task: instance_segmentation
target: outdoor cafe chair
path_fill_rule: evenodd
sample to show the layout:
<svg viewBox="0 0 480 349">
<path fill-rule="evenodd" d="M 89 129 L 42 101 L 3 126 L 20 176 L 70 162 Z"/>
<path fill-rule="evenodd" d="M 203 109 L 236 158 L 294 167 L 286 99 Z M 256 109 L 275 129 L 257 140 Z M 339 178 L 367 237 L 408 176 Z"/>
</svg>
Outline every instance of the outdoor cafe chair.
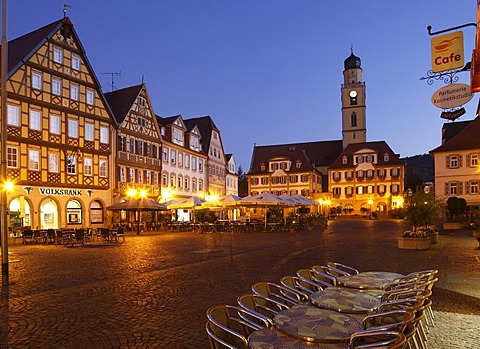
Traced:
<svg viewBox="0 0 480 349">
<path fill-rule="evenodd" d="M 33 231 L 31 229 L 27 229 L 22 232 L 22 241 L 24 244 L 28 243 L 32 243 L 34 242 L 33 235 Z"/>
<path fill-rule="evenodd" d="M 318 272 L 312 268 L 313 269 L 300 269 L 296 271 L 297 276 L 304 280 L 312 282 L 318 285 L 322 288 L 328 287 L 337 285 L 336 284 L 336 280 L 335 278 L 322 273 L 323 272 Z"/>
<path fill-rule="evenodd" d="M 280 279 L 281 285 L 291 289 L 296 292 L 301 294 L 307 301 L 313 292 L 321 291 L 323 288 L 319 285 L 311 281 L 301 278 L 297 276 L 285 276 Z"/>
<path fill-rule="evenodd" d="M 116 240 L 119 241 L 120 236 L 123 240 L 124 243 L 125 241 L 125 229 L 123 227 L 119 227 L 116 234 Z"/>
<path fill-rule="evenodd" d="M 357 269 L 347 265 L 335 262 L 329 262 L 328 261 L 327 266 L 339 272 L 346 273 L 349 275 L 353 275 L 361 273 Z"/>
<path fill-rule="evenodd" d="M 286 305 L 286 306 L 290 307 L 303 301 L 303 300 L 300 294 L 282 285 L 280 285 L 270 282 L 258 282 L 250 286 L 254 294 L 257 294 L 269 299 L 279 302 Z"/>
<path fill-rule="evenodd" d="M 46 235 L 45 239 L 46 238 L 45 242 L 50 243 L 56 243 L 56 233 L 54 229 L 50 228 L 48 229 L 47 230 Z"/>
<path fill-rule="evenodd" d="M 78 243 L 84 245 L 85 243 L 85 231 L 83 228 L 82 228 L 75 229 L 74 241 L 73 239 L 72 243 L 73 245 Z"/>
<path fill-rule="evenodd" d="M 102 241 L 107 242 L 111 242 L 112 240 L 109 228 L 97 228 L 100 229 L 100 233 L 101 235 Z"/>
<path fill-rule="evenodd" d="M 237 297 L 237 302 L 240 307 L 250 312 L 261 315 L 267 319 L 269 326 L 273 326 L 273 318 L 279 311 L 291 308 L 285 304 L 258 294 L 244 294 Z"/>
<path fill-rule="evenodd" d="M 33 230 L 33 234 L 32 238 L 34 243 L 38 243 L 46 241 L 45 240 L 45 236 L 43 232 L 44 231 L 38 230 Z"/>
<path fill-rule="evenodd" d="M 269 322 L 264 318 L 237 306 L 227 305 L 217 305 L 209 308 L 206 313 L 207 318 L 206 329 L 209 338 L 210 348 L 215 349 L 225 348 L 232 349 L 249 349 L 247 338 L 252 332 L 268 326 Z M 246 321 L 245 318 L 250 319 L 255 319 L 263 324 L 258 326 L 254 321 Z"/>
</svg>

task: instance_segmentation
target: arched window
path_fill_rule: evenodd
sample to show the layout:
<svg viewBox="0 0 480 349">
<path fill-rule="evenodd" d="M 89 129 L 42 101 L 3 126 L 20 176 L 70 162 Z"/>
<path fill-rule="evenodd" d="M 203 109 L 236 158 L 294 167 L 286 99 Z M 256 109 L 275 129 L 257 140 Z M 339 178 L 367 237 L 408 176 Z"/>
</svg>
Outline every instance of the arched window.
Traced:
<svg viewBox="0 0 480 349">
<path fill-rule="evenodd" d="M 70 200 L 67 204 L 67 224 L 81 224 L 82 222 L 82 214 L 81 205 L 79 201 L 77 200 Z"/>
<path fill-rule="evenodd" d="M 351 116 L 350 125 L 352 127 L 356 127 L 357 125 L 357 116 L 355 112 L 352 112 Z"/>
<path fill-rule="evenodd" d="M 90 223 L 93 224 L 103 223 L 103 208 L 102 204 L 98 201 L 92 201 L 90 205 Z"/>
</svg>

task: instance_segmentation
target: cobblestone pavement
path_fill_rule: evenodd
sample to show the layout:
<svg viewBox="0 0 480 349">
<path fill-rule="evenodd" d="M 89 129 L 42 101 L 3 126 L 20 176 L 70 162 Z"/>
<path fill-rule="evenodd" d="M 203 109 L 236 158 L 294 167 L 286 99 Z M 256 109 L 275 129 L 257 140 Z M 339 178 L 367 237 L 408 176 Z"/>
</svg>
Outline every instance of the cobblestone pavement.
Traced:
<svg viewBox="0 0 480 349">
<path fill-rule="evenodd" d="M 95 244 L 80 247 L 10 244 L 10 286 L 2 291 L 0 326 L 0 348 L 158 348 L 187 349 L 208 348 L 208 340 L 204 329 L 206 309 L 211 305 L 235 302 L 237 295 L 249 292 L 250 285 L 257 281 L 278 281 L 281 276 L 294 274 L 297 269 L 335 261 L 355 266 L 361 270 L 384 270 L 406 273 L 417 270 L 439 269 L 439 282 L 435 285 L 432 297 L 437 326 L 429 331 L 429 348 L 477 348 L 480 341 L 480 250 L 476 250 L 478 244 L 469 231 L 458 231 L 440 235 L 439 242 L 426 251 L 399 250 L 396 246 L 396 239 L 405 228 L 403 221 L 385 220 L 343 219 L 332 221 L 326 231 L 287 233 L 259 233 L 237 234 L 226 233 L 204 234 L 159 232 L 140 235 L 128 235 L 125 243 L 107 245 Z"/>
</svg>

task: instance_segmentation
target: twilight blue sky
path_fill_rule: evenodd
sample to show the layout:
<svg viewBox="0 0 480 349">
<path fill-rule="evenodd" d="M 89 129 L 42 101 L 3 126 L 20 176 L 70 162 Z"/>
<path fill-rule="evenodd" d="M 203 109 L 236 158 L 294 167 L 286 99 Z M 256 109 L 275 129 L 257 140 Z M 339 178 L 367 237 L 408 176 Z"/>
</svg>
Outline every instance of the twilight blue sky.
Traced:
<svg viewBox="0 0 480 349">
<path fill-rule="evenodd" d="M 343 63 L 353 45 L 355 54 L 362 59 L 363 78 L 367 86 L 367 141 L 385 140 L 401 157 L 423 154 L 440 145 L 441 127 L 446 120 L 440 118 L 441 110 L 431 104 L 431 95 L 445 84 L 438 81 L 431 85 L 419 80 L 430 68 L 430 38 L 425 27 L 431 24 L 434 31 L 476 21 L 476 0 L 405 0 L 401 1 L 369 0 L 126 0 L 8 0 L 7 36 L 10 40 L 61 18 L 64 2 L 69 3 L 68 15 L 72 21 L 105 93 L 111 90 L 110 72 L 122 72 L 114 80 L 116 89 L 140 83 L 143 74 L 156 114 L 163 116 L 180 114 L 185 118 L 211 115 L 220 129 L 226 153 L 233 153 L 239 165 L 248 172 L 254 143 L 258 145 L 341 139 L 341 112 L 340 89 L 343 79 Z M 466 62 L 470 59 L 475 37 L 475 29 L 467 26 L 464 30 Z M 478 100 L 476 95 L 466 106 L 467 113 L 457 121 L 474 119 Z M 461 73 L 459 83 L 469 83 L 469 73 Z"/>
</svg>

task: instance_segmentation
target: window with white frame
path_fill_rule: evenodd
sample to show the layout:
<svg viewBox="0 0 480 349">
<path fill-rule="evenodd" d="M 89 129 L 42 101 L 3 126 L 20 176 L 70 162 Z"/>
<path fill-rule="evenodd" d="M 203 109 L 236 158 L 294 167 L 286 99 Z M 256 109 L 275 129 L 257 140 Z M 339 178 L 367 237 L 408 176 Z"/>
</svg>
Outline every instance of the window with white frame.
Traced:
<svg viewBox="0 0 480 349">
<path fill-rule="evenodd" d="M 386 174 L 386 173 L 385 169 L 378 169 L 377 172 L 377 176 L 380 178 L 385 178 Z"/>
<path fill-rule="evenodd" d="M 268 183 L 269 178 L 267 177 L 261 177 L 261 184 L 263 185 L 267 185 Z"/>
<path fill-rule="evenodd" d="M 87 89 L 86 92 L 86 103 L 89 105 L 94 105 L 94 91 L 90 89 Z"/>
<path fill-rule="evenodd" d="M 176 175 L 172 173 L 170 175 L 170 187 L 175 187 L 176 183 Z"/>
<path fill-rule="evenodd" d="M 479 162 L 478 161 L 478 154 L 471 154 L 470 157 L 470 166 L 473 167 L 474 167 L 478 166 Z"/>
<path fill-rule="evenodd" d="M 129 182 L 131 183 L 135 183 L 135 169 L 133 168 L 129 168 Z"/>
<path fill-rule="evenodd" d="M 108 144 L 109 142 L 109 128 L 104 126 L 100 126 L 100 143 L 104 144 Z"/>
<path fill-rule="evenodd" d="M 183 167 L 183 152 L 182 154 L 179 150 L 178 155 L 178 165 L 179 167 Z"/>
<path fill-rule="evenodd" d="M 333 180 L 335 181 L 339 181 L 341 179 L 340 172 L 336 171 L 334 172 L 333 173 Z"/>
<path fill-rule="evenodd" d="M 7 167 L 10 168 L 17 168 L 18 166 L 18 149 L 17 147 L 7 146 Z"/>
<path fill-rule="evenodd" d="M 297 183 L 298 181 L 298 175 L 290 175 L 290 182 L 293 183 Z"/>
<path fill-rule="evenodd" d="M 366 172 L 366 176 L 368 179 L 372 179 L 373 177 L 373 171 L 372 169 L 368 169 Z"/>
<path fill-rule="evenodd" d="M 79 86 L 76 84 L 71 84 L 70 87 L 70 99 L 74 100 L 78 100 L 79 98 Z"/>
<path fill-rule="evenodd" d="M 29 128 L 32 130 L 37 130 L 37 131 L 41 130 L 41 115 L 40 111 L 31 109 L 29 113 Z"/>
<path fill-rule="evenodd" d="M 399 175 L 399 170 L 398 168 L 395 168 L 391 169 L 391 176 L 394 177 L 398 177 Z"/>
<path fill-rule="evenodd" d="M 386 185 L 382 185 L 384 184 L 380 185 L 379 184 L 377 191 L 378 189 L 378 193 L 382 195 L 383 194 L 385 194 L 386 190 Z"/>
<path fill-rule="evenodd" d="M 173 142 L 180 145 L 183 145 L 183 139 L 184 139 L 183 135 L 183 131 L 175 128 L 173 130 Z"/>
<path fill-rule="evenodd" d="M 59 63 L 61 64 L 63 61 L 63 53 L 62 49 L 58 48 L 59 47 L 54 47 L 53 52 L 53 58 L 54 62 Z"/>
<path fill-rule="evenodd" d="M 129 142 L 129 152 L 132 154 L 136 153 L 135 152 L 135 145 L 136 143 L 134 138 L 130 137 Z"/>
<path fill-rule="evenodd" d="M 303 183 L 307 183 L 309 180 L 309 176 L 308 174 L 305 174 L 301 175 L 301 182 Z"/>
<path fill-rule="evenodd" d="M 200 159 L 198 161 L 198 168 L 199 172 L 203 172 L 203 161 L 204 160 Z"/>
<path fill-rule="evenodd" d="M 73 155 L 68 155 L 67 158 L 67 173 L 70 174 L 76 174 L 76 164 L 77 160 L 75 156 Z"/>
<path fill-rule="evenodd" d="M 190 178 L 186 177 L 184 179 L 184 188 L 185 190 L 189 190 L 189 179 Z"/>
<path fill-rule="evenodd" d="M 79 70 L 80 70 L 80 63 L 81 65 L 80 57 L 78 55 L 74 54 L 72 54 L 72 60 L 71 65 L 72 69 Z"/>
<path fill-rule="evenodd" d="M 450 182 L 449 185 L 449 190 L 448 194 L 451 195 L 458 195 L 458 182 Z"/>
<path fill-rule="evenodd" d="M 48 154 L 48 171 L 54 173 L 58 173 L 59 171 L 59 154 L 57 153 L 53 153 L 53 152 Z"/>
<path fill-rule="evenodd" d="M 342 164 L 345 165 L 346 165 L 348 160 L 347 156 L 343 156 L 342 159 Z"/>
<path fill-rule="evenodd" d="M 70 119 L 68 121 L 68 136 L 71 138 L 78 138 L 78 120 Z"/>
<path fill-rule="evenodd" d="M 171 150 L 170 153 L 170 163 L 173 165 L 177 164 L 176 163 L 176 152 L 175 150 Z"/>
<path fill-rule="evenodd" d="M 370 186 L 367 186 L 367 194 L 373 194 L 374 192 L 374 187 L 372 185 L 368 185 Z"/>
<path fill-rule="evenodd" d="M 159 183 L 159 174 L 157 172 L 153 172 L 153 185 L 158 185 Z"/>
<path fill-rule="evenodd" d="M 345 188 L 345 193 L 347 197 L 351 197 L 353 194 L 353 187 L 349 186 Z"/>
<path fill-rule="evenodd" d="M 192 191 L 197 191 L 197 180 L 196 178 L 192 178 Z"/>
<path fill-rule="evenodd" d="M 186 154 L 185 155 L 184 167 L 188 169 L 189 167 L 190 169 L 190 155 Z"/>
<path fill-rule="evenodd" d="M 20 109 L 18 106 L 12 105 L 8 105 L 8 108 L 7 124 L 13 126 L 20 126 Z"/>
<path fill-rule="evenodd" d="M 449 168 L 458 168 L 459 166 L 459 156 L 457 155 L 450 155 L 449 158 Z"/>
<path fill-rule="evenodd" d="M 203 191 L 203 180 L 200 179 L 198 182 L 198 189 L 199 191 Z"/>
<path fill-rule="evenodd" d="M 107 170 L 107 160 L 105 159 L 100 159 L 99 162 L 99 176 L 103 178 L 106 178 L 108 173 Z"/>
<path fill-rule="evenodd" d="M 345 177 L 348 181 L 349 180 L 353 179 L 353 171 L 351 170 L 347 171 L 346 170 Z"/>
<path fill-rule="evenodd" d="M 384 162 L 389 162 L 389 154 L 384 154 Z"/>
<path fill-rule="evenodd" d="M 168 173 L 163 173 L 162 176 L 162 185 L 163 187 L 167 187 L 168 185 Z"/>
<path fill-rule="evenodd" d="M 162 158 L 163 162 L 168 162 L 168 149 L 164 147 L 163 146 L 162 153 Z"/>
<path fill-rule="evenodd" d="M 93 174 L 93 159 L 89 157 L 85 157 L 84 160 L 84 175 L 87 176 L 92 176 Z"/>
<path fill-rule="evenodd" d="M 177 178 L 177 186 L 179 189 L 183 188 L 183 178 L 180 174 Z"/>
<path fill-rule="evenodd" d="M 469 193 L 472 194 L 479 194 L 479 181 L 475 180 L 469 182 Z"/>
<path fill-rule="evenodd" d="M 191 167 L 193 171 L 196 171 L 197 167 L 197 159 L 196 157 L 192 157 L 192 165 Z"/>
<path fill-rule="evenodd" d="M 142 184 L 143 182 L 143 170 L 138 170 L 137 173 L 137 183 Z"/>
<path fill-rule="evenodd" d="M 251 185 L 258 185 L 259 181 L 259 178 L 258 177 L 254 177 L 252 178 L 251 179 Z"/>
<path fill-rule="evenodd" d="M 362 170 L 358 170 L 357 173 L 357 178 L 359 179 L 363 179 L 364 177 L 364 171 Z"/>
<path fill-rule="evenodd" d="M 146 184 L 151 184 L 152 180 L 151 173 L 151 171 L 147 170 L 145 172 L 145 180 Z"/>
<path fill-rule="evenodd" d="M 88 141 L 94 141 L 94 124 L 90 123 L 85 123 L 85 140 Z"/>
<path fill-rule="evenodd" d="M 335 197 L 340 197 L 341 193 L 341 188 L 339 187 L 335 187 L 333 188 L 332 189 L 334 198 Z"/>
<path fill-rule="evenodd" d="M 32 71 L 31 80 L 32 88 L 41 90 L 42 88 L 42 74 L 39 72 Z"/>
<path fill-rule="evenodd" d="M 398 184 L 394 184 L 392 185 L 391 186 L 391 193 L 394 194 L 398 194 L 399 192 L 400 187 L 399 186 Z"/>
<path fill-rule="evenodd" d="M 62 93 L 62 83 L 60 79 L 56 78 L 52 78 L 52 94 L 57 95 L 61 95 Z"/>
<path fill-rule="evenodd" d="M 60 117 L 57 115 L 50 115 L 49 118 L 49 132 L 52 134 L 59 135 L 60 133 Z"/>
<path fill-rule="evenodd" d="M 364 187 L 362 186 L 357 186 L 356 189 L 356 194 L 360 195 L 364 194 Z"/>
<path fill-rule="evenodd" d="M 366 162 L 368 163 L 372 163 L 373 161 L 373 155 L 367 155 L 366 158 Z"/>
<path fill-rule="evenodd" d="M 119 181 L 124 183 L 125 181 L 126 183 L 126 178 L 125 167 L 121 166 L 119 169 Z"/>
</svg>

